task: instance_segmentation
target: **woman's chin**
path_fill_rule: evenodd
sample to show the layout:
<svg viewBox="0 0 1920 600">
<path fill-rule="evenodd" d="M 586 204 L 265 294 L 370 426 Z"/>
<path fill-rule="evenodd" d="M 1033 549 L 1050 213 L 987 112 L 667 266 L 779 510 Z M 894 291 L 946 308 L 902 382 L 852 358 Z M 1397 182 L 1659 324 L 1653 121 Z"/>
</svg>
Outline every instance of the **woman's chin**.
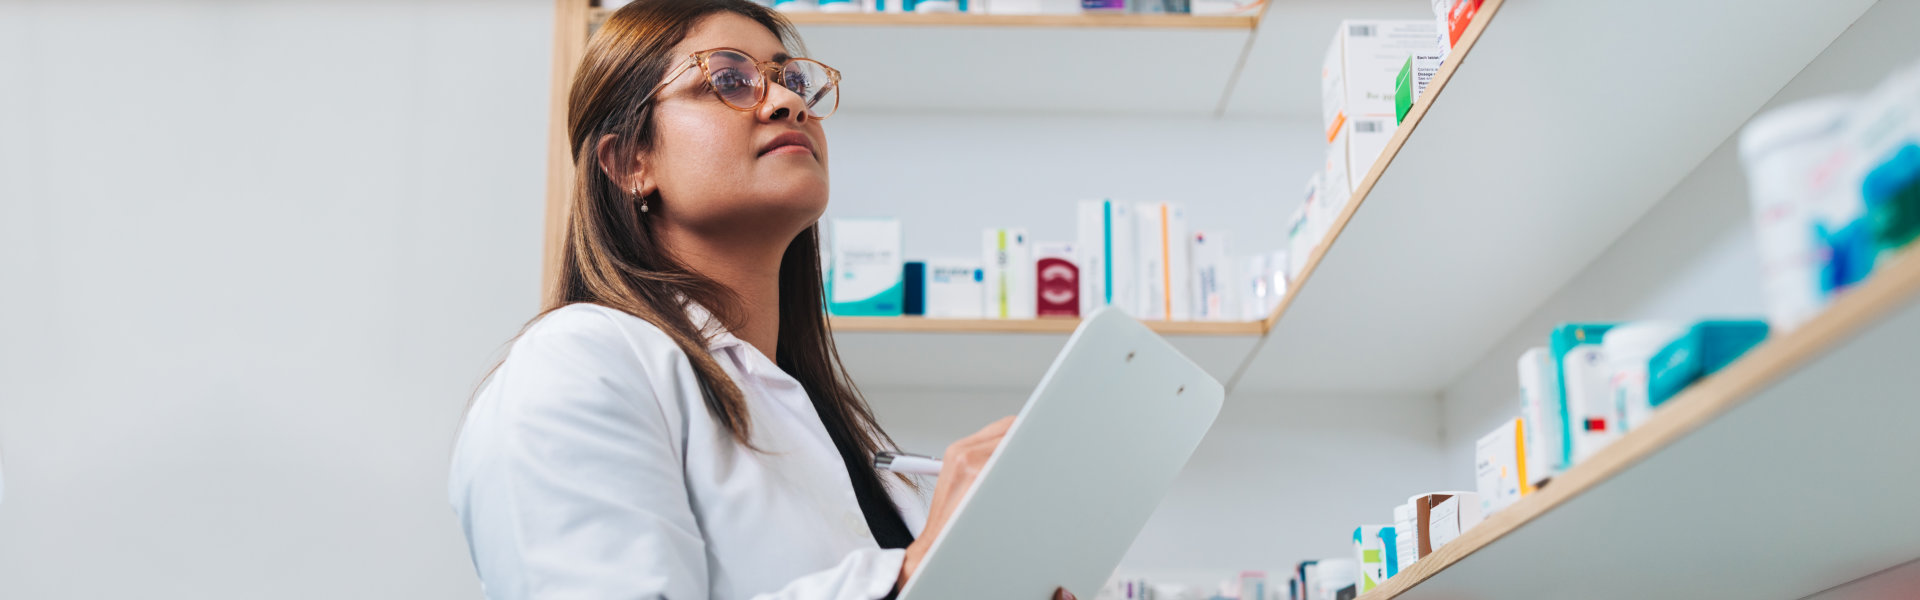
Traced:
<svg viewBox="0 0 1920 600">
<path fill-rule="evenodd" d="M 824 173 L 813 174 L 793 173 L 788 176 L 759 180 L 762 187 L 762 193 L 756 195 L 766 200 L 760 204 L 775 206 L 784 209 L 798 208 L 824 211 L 828 201 L 829 187 Z"/>
</svg>

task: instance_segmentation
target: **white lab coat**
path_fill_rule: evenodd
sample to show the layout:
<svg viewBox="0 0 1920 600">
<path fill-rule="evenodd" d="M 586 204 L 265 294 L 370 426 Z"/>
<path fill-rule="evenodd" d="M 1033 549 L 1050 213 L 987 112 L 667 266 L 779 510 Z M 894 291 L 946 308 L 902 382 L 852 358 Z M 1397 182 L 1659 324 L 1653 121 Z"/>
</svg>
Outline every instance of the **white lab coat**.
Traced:
<svg viewBox="0 0 1920 600">
<path fill-rule="evenodd" d="M 740 446 L 711 418 L 686 355 L 659 328 L 625 313 L 598 305 L 576 304 L 553 311 L 526 330 L 470 406 L 454 455 L 449 489 L 486 596 L 494 600 L 551 599 L 654 599 L 873 600 L 889 594 L 896 582 L 904 551 L 879 549 L 869 531 L 842 460 L 803 388 L 757 349 L 714 327 L 708 313 L 693 306 L 690 316 L 715 330 L 709 350 L 745 394 L 756 452 Z M 918 537 L 925 522 L 926 498 L 892 477 L 882 477 L 910 530 Z"/>
</svg>

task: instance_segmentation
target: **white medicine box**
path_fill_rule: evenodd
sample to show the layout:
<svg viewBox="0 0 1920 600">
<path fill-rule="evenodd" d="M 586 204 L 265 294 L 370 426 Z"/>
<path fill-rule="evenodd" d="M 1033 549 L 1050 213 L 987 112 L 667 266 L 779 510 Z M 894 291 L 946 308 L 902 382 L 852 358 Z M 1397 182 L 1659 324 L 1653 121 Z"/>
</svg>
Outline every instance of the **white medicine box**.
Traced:
<svg viewBox="0 0 1920 600">
<path fill-rule="evenodd" d="M 1323 125 L 1328 142 L 1346 153 L 1346 179 L 1349 193 L 1362 180 L 1396 129 L 1395 82 L 1401 69 L 1412 56 L 1434 54 L 1438 43 L 1437 24 L 1431 20 L 1345 20 L 1338 26 L 1324 58 L 1321 80 Z M 1344 143 L 1339 139 L 1344 132 Z"/>
<path fill-rule="evenodd" d="M 1506 422 L 1478 440 L 1476 447 L 1476 481 L 1483 515 L 1491 515 L 1509 506 L 1532 491 L 1525 469 L 1524 421 L 1517 418 Z"/>
</svg>

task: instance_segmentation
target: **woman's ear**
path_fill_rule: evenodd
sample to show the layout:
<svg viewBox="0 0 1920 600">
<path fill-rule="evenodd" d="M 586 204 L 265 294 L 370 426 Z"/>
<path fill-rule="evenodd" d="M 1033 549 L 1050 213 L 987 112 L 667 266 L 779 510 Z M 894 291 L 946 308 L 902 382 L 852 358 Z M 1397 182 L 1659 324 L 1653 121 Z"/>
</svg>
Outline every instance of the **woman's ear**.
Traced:
<svg viewBox="0 0 1920 600">
<path fill-rule="evenodd" d="M 644 197 L 653 193 L 657 187 L 652 178 L 650 170 L 644 168 L 641 154 L 635 150 L 629 157 L 622 158 L 622 150 L 631 149 L 619 143 L 619 136 L 615 134 L 605 134 L 597 140 L 595 153 L 600 167 L 610 180 L 618 183 L 622 190 L 632 193 L 637 197 Z"/>
</svg>

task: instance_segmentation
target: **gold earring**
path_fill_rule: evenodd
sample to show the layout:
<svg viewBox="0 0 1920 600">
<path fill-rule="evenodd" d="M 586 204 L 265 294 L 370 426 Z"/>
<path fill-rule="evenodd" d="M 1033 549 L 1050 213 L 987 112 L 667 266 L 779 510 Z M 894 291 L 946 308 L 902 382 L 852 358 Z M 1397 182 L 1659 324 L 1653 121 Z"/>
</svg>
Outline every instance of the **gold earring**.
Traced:
<svg viewBox="0 0 1920 600">
<path fill-rule="evenodd" d="M 640 212 L 645 213 L 649 212 L 649 205 L 646 199 L 640 195 L 639 189 L 637 186 L 632 190 L 632 194 L 640 201 Z"/>
</svg>

